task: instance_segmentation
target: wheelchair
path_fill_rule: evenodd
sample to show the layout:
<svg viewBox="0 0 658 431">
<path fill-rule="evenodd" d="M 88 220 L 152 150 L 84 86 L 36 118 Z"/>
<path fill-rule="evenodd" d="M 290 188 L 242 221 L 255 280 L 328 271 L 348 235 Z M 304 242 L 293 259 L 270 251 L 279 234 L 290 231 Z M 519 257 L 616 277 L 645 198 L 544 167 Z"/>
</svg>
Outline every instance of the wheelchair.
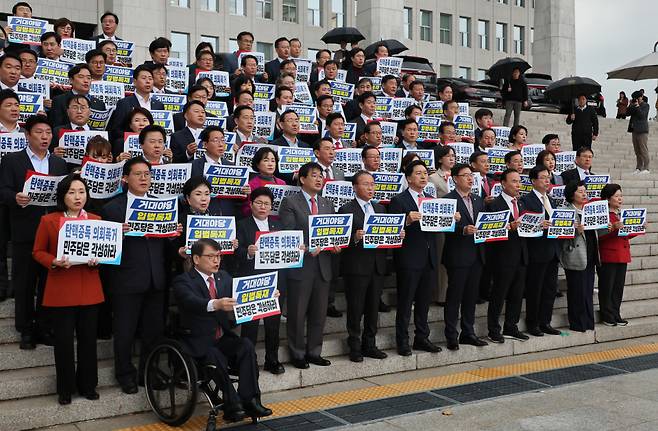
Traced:
<svg viewBox="0 0 658 431">
<path fill-rule="evenodd" d="M 207 424 L 206 431 L 216 431 L 216 418 L 223 406 L 220 387 L 212 380 L 212 373 L 215 366 L 210 364 L 204 364 L 185 353 L 182 345 L 177 339 L 190 332 L 178 327 L 177 313 L 170 313 L 170 323 L 167 331 L 170 338 L 163 339 L 151 350 L 145 362 L 144 375 L 144 384 L 148 403 L 152 410 L 159 420 L 168 425 L 174 427 L 181 426 L 190 419 L 196 409 L 199 392 L 205 397 L 210 407 Z M 237 372 L 229 370 L 232 384 L 237 382 Z M 258 417 L 250 417 L 253 424 L 258 422 Z"/>
</svg>

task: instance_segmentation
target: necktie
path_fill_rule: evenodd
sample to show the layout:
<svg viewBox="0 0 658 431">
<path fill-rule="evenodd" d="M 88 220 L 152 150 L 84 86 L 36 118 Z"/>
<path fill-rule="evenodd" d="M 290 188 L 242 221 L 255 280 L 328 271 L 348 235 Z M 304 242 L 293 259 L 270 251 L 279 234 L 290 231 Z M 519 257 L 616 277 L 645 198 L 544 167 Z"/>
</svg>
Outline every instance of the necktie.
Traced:
<svg viewBox="0 0 658 431">
<path fill-rule="evenodd" d="M 317 215 L 318 213 L 318 208 L 315 196 L 310 198 L 311 206 L 311 214 L 313 215 Z"/>
<path fill-rule="evenodd" d="M 84 127 L 81 126 L 77 126 L 75 130 L 78 131 L 83 131 L 85 130 Z"/>
<path fill-rule="evenodd" d="M 590 174 L 589 170 L 586 170 L 584 171 L 585 175 L 590 175 Z"/>
<path fill-rule="evenodd" d="M 513 212 L 513 216 L 514 220 L 517 220 L 519 217 L 519 213 L 518 209 L 517 200 L 518 199 L 514 198 L 510 201 L 512 202 Z"/>
<path fill-rule="evenodd" d="M 328 167 L 326 167 L 324 173 L 325 171 L 325 179 L 329 180 L 332 179 L 333 179 L 331 169 Z"/>
<path fill-rule="evenodd" d="M 490 194 L 490 187 L 488 182 L 486 178 L 484 178 L 483 181 L 483 188 L 485 192 L 485 197 L 489 196 Z"/>
<path fill-rule="evenodd" d="M 209 294 L 211 299 L 217 299 L 217 293 L 215 285 L 215 280 L 213 276 L 211 276 L 213 275 L 209 276 L 207 280 L 209 284 Z M 215 335 L 215 339 L 219 339 L 221 336 L 221 331 L 219 326 L 218 324 Z"/>
<path fill-rule="evenodd" d="M 542 195 L 542 203 L 546 211 L 549 215 L 552 213 L 552 208 L 547 196 L 546 195 Z"/>
<path fill-rule="evenodd" d="M 473 207 L 470 195 L 469 193 L 467 196 L 463 197 L 463 199 L 465 206 L 466 206 L 469 213 L 469 215 L 472 221 L 475 222 L 474 214 L 473 211 Z"/>
<path fill-rule="evenodd" d="M 367 215 L 371 213 L 372 212 L 371 205 L 369 202 L 366 202 L 364 205 L 364 214 Z"/>
</svg>

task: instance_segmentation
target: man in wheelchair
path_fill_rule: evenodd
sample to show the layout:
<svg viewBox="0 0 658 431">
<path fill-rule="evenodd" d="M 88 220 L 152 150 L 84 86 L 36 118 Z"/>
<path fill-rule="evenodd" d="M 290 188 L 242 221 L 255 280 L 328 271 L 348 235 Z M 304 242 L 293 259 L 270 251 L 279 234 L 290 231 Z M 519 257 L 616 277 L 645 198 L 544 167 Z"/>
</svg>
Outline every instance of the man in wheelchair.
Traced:
<svg viewBox="0 0 658 431">
<path fill-rule="evenodd" d="M 212 378 L 222 391 L 224 403 L 224 419 L 228 421 L 239 421 L 246 417 L 263 417 L 271 415 L 272 411 L 261 404 L 256 355 L 253 344 L 247 338 L 242 338 L 232 332 L 228 314 L 236 303 L 232 297 L 232 277 L 226 272 L 220 269 L 220 245 L 212 239 L 199 239 L 191 248 L 193 267 L 190 271 L 180 275 L 173 281 L 173 289 L 180 315 L 180 324 L 189 331 L 180 341 L 188 354 L 205 364 L 214 365 Z M 239 378 L 238 391 L 233 387 L 229 374 L 229 368 L 237 370 Z"/>
</svg>

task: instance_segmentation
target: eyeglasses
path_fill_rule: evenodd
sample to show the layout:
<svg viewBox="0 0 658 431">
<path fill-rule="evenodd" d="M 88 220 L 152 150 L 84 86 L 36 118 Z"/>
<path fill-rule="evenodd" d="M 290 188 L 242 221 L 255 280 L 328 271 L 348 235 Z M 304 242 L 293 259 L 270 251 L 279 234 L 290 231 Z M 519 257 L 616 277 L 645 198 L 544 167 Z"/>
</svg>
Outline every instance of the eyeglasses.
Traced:
<svg viewBox="0 0 658 431">
<path fill-rule="evenodd" d="M 131 175 L 141 178 L 149 178 L 151 177 L 151 173 L 150 171 L 147 171 L 143 172 L 132 172 Z"/>
<path fill-rule="evenodd" d="M 259 207 L 263 208 L 267 208 L 271 207 L 271 203 L 270 202 L 260 201 L 253 201 L 252 204 Z"/>
<path fill-rule="evenodd" d="M 206 254 L 200 255 L 207 258 L 212 261 L 219 261 L 221 256 L 220 253 L 215 253 L 217 254 Z"/>
<path fill-rule="evenodd" d="M 68 109 L 78 112 L 83 112 L 91 108 L 88 107 L 90 106 L 80 105 L 70 105 Z"/>
</svg>

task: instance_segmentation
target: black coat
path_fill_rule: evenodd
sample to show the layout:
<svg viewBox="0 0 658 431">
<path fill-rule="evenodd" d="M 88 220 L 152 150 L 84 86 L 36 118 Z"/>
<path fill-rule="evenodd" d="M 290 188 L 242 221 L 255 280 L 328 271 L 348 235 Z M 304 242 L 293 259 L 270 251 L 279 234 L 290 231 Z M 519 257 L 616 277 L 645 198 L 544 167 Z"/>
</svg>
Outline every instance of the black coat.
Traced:
<svg viewBox="0 0 658 431">
<path fill-rule="evenodd" d="M 571 182 L 576 181 L 576 182 L 580 181 L 580 176 L 577 168 L 573 168 L 565 171 L 561 173 L 561 176 L 565 185 L 569 184 Z M 591 174 L 589 175 L 594 175 L 590 168 L 589 173 Z"/>
<path fill-rule="evenodd" d="M 124 128 L 124 123 L 129 113 L 135 108 L 140 106 L 139 102 L 136 96 L 134 94 L 118 101 L 117 105 L 109 121 L 107 129 L 110 135 L 110 140 L 112 141 L 123 136 Z M 151 99 L 151 110 L 164 110 L 164 105 L 159 101 L 155 99 Z"/>
<path fill-rule="evenodd" d="M 343 249 L 340 255 L 341 260 L 340 271 L 342 275 L 351 275 L 368 276 L 371 274 L 386 275 L 386 249 L 364 249 L 362 241 L 355 242 L 356 231 L 364 228 L 365 215 L 362 208 L 355 198 L 341 207 L 338 212 L 341 214 L 353 214 L 352 232 L 349 247 Z M 386 213 L 386 209 L 383 205 L 376 203 L 371 203 L 375 213 Z"/>
<path fill-rule="evenodd" d="M 560 251 L 559 240 L 551 239 L 547 239 L 547 230 L 544 230 L 542 237 L 536 238 L 526 238 L 528 253 L 529 263 L 545 263 L 550 262 L 553 258 L 558 259 Z M 520 204 L 526 212 L 544 213 L 547 220 L 549 216 L 545 210 L 542 203 L 533 191 L 520 198 Z M 557 204 L 552 198 L 548 197 L 551 204 L 552 208 L 556 208 Z"/>
<path fill-rule="evenodd" d="M 252 216 L 248 216 L 238 221 L 237 226 L 236 238 L 238 238 L 239 246 L 235 253 L 238 263 L 237 275 L 242 276 L 260 274 L 273 271 L 271 270 L 254 270 L 254 264 L 255 260 L 253 258 L 249 259 L 247 252 L 248 246 L 255 244 L 256 238 L 256 234 L 259 230 Z M 282 229 L 281 223 L 277 220 L 274 220 L 269 216 L 268 221 L 269 232 L 274 232 Z"/>
<path fill-rule="evenodd" d="M 508 240 L 504 241 L 495 241 L 486 244 L 486 251 L 487 263 L 493 268 L 504 266 L 516 267 L 520 265 L 527 265 L 528 261 L 528 253 L 526 239 L 519 236 L 516 230 L 510 230 L 508 233 Z M 508 210 L 509 208 L 502 195 L 494 199 L 491 203 L 486 206 L 486 211 L 494 212 Z M 520 201 L 517 198 L 517 205 L 519 210 L 519 214 L 523 213 L 523 208 Z M 514 221 L 512 212 L 510 214 L 510 222 Z"/>
<path fill-rule="evenodd" d="M 188 127 L 184 127 L 184 128 L 174 133 L 171 137 L 170 144 L 170 148 L 173 154 L 173 163 L 186 163 L 191 161 L 192 159 L 188 158 L 187 151 L 187 145 L 191 143 L 196 141 L 192 133 Z"/>
<path fill-rule="evenodd" d="M 527 84 L 524 78 L 520 77 L 519 79 L 506 79 L 503 84 L 503 87 L 501 91 L 501 94 L 503 101 L 509 101 L 524 102 L 528 100 L 528 89 Z"/>
<path fill-rule="evenodd" d="M 70 90 L 52 99 L 52 106 L 48 114 L 48 115 L 53 127 L 61 126 L 70 122 L 66 111 L 68 102 L 74 95 Z M 102 111 L 106 110 L 106 106 L 104 102 L 92 96 L 87 96 L 91 110 Z"/>
<path fill-rule="evenodd" d="M 455 232 L 451 233 L 446 233 L 445 238 L 444 251 L 442 260 L 446 267 L 469 267 L 474 264 L 479 260 L 481 264 L 485 264 L 485 249 L 482 244 L 475 244 L 473 235 L 464 235 L 463 231 L 466 226 L 475 224 L 479 213 L 485 211 L 483 199 L 477 195 L 471 194 L 473 210 L 473 220 L 471 217 L 462 199 L 456 190 L 454 190 L 443 197 L 447 199 L 455 199 L 457 202 L 457 210 L 461 216 L 460 221 L 456 222 Z"/>
<path fill-rule="evenodd" d="M 595 108 L 587 105 L 583 110 L 579 109 L 578 107 L 574 108 L 575 119 L 571 120 L 570 114 L 566 117 L 566 123 L 572 125 L 572 135 L 599 135 L 599 128 L 598 117 Z"/>
<path fill-rule="evenodd" d="M 422 270 L 426 267 L 427 259 L 429 259 L 429 264 L 434 268 L 438 265 L 437 258 L 436 234 L 431 232 L 423 232 L 420 227 L 420 222 L 415 222 L 405 226 L 405 237 L 401 248 L 395 249 L 394 254 L 394 259 L 396 267 L 403 270 Z M 394 214 L 407 214 L 412 211 L 418 211 L 417 206 L 408 190 L 405 191 L 392 198 L 388 207 L 388 212 Z"/>
<path fill-rule="evenodd" d="M 265 71 L 268 75 L 268 81 L 270 84 L 274 84 L 280 72 L 280 63 L 277 57 L 265 64 Z"/>
</svg>

